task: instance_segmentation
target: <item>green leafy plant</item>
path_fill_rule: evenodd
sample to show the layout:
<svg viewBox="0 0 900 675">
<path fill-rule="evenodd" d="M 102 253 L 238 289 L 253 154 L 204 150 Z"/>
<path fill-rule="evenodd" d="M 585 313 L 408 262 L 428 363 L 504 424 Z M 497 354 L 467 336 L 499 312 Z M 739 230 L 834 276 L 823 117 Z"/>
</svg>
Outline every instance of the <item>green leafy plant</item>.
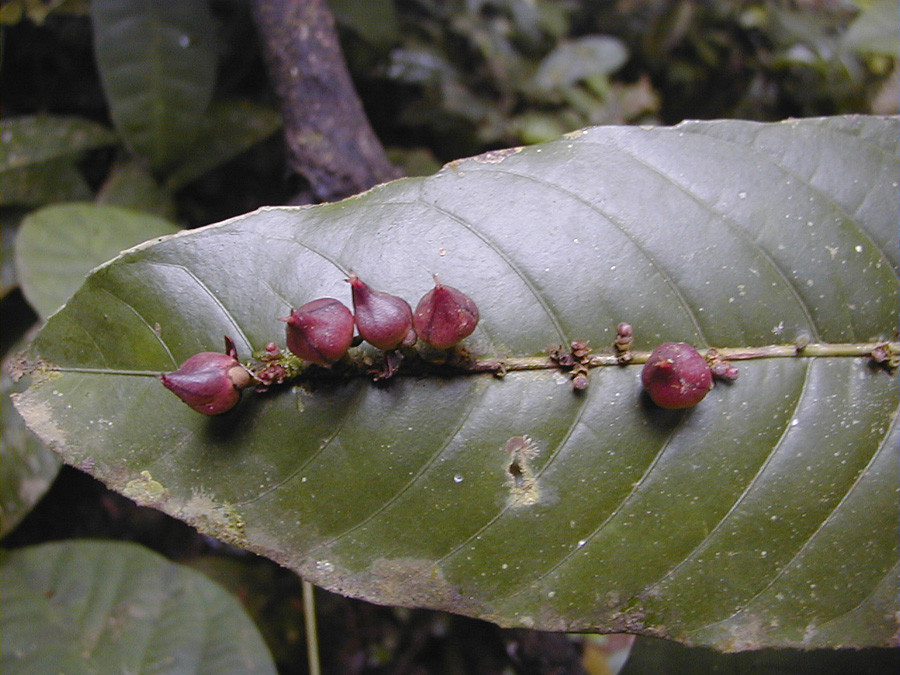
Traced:
<svg viewBox="0 0 900 675">
<path fill-rule="evenodd" d="M 344 202 L 307 209 L 271 208 L 171 238 L 180 225 L 203 224 L 293 196 L 280 178 L 277 196 L 259 194 L 246 172 L 221 168 L 280 127 L 253 61 L 259 59 L 244 3 L 164 3 L 13 0 L 0 11 L 5 26 L 35 23 L 54 31 L 89 18 L 97 71 L 95 103 L 48 78 L 37 106 L 4 89 L 1 161 L 4 313 L 24 323 L 5 337 L 1 532 L 9 542 L 56 475 L 62 458 L 139 503 L 160 509 L 217 538 L 269 557 L 325 588 L 391 605 L 446 609 L 508 625 L 564 630 L 630 631 L 733 651 L 768 646 L 835 647 L 891 644 L 897 629 L 896 377 L 897 261 L 896 119 L 846 117 L 770 125 L 720 122 L 663 129 L 590 129 L 526 150 L 514 148 L 451 163 L 432 179 L 397 181 Z M 801 15 L 773 3 L 729 7 L 669 1 L 637 12 L 580 2 L 496 0 L 450 3 L 334 0 L 352 67 L 385 138 L 432 142 L 432 149 L 393 149 L 408 173 L 431 174 L 441 158 L 551 138 L 589 124 L 717 115 L 757 118 L 886 108 L 872 97 L 897 62 L 891 1 Z M 130 546 L 81 542 L 18 549 L 3 558 L 3 670 L 131 663 L 146 638 L 172 663 L 233 664 L 233 672 L 271 672 L 272 667 L 239 605 L 180 568 Z M 457 347 L 420 329 L 432 343 L 383 354 L 363 343 L 327 367 L 312 366 L 284 352 L 287 315 L 316 297 L 333 296 L 350 308 L 350 271 L 415 305 L 438 279 L 470 297 L 481 322 Z M 298 609 L 271 579 L 249 592 L 247 555 L 194 533 L 193 544 L 219 553 L 192 563 L 232 588 L 251 611 L 280 665 L 297 662 Z M 226 334 L 257 381 L 232 411 L 207 419 L 180 402 L 158 380 L 197 352 L 220 352 Z M 694 343 L 716 373 L 730 373 L 694 409 L 660 411 L 641 390 L 640 371 L 655 346 L 674 339 Z M 733 655 L 639 640 L 631 671 L 673 672 L 696 657 L 747 669 L 773 658 L 796 670 L 821 672 L 821 663 L 789 650 Z M 198 615 L 197 607 L 217 608 L 198 620 L 219 638 L 185 644 L 166 640 L 167 621 Z M 39 79 L 5 35 L 4 80 Z M 45 326 L 33 346 L 9 345 L 35 316 L 17 309 L 18 287 Z M 115 598 L 103 593 L 114 570 L 124 573 Z M 46 445 L 31 433 L 8 397 L 11 393 Z M 91 622 L 46 620 L 85 612 Z M 285 617 L 272 623 L 276 594 Z M 436 614 L 435 634 L 453 624 Z"/>
<path fill-rule="evenodd" d="M 684 124 L 672 129 L 598 128 L 525 150 L 490 154 L 455 163 L 432 178 L 398 181 L 338 204 L 298 209 L 272 208 L 134 250 L 99 268 L 32 343 L 30 372 L 37 382 L 16 400 L 22 414 L 50 447 L 132 499 L 161 509 L 216 537 L 272 557 L 323 587 L 385 603 L 448 609 L 508 624 L 558 630 L 627 630 L 730 650 L 774 646 L 861 646 L 890 644 L 897 628 L 889 609 L 896 600 L 896 380 L 873 362 L 896 352 L 897 280 L 896 119 L 837 118 L 764 125 L 736 122 Z M 481 321 L 464 344 L 471 357 L 436 375 L 413 359 L 382 387 L 355 373 L 306 370 L 299 380 L 252 395 L 221 418 L 199 416 L 161 387 L 155 376 L 231 335 L 244 359 L 284 333 L 277 319 L 313 297 L 345 297 L 350 266 L 375 284 L 417 298 L 431 287 L 430 272 L 465 289 L 480 309 Z M 668 339 L 690 342 L 741 364 L 739 380 L 716 387 L 690 411 L 661 411 L 642 399 L 636 368 L 652 347 Z M 588 390 L 575 393 L 547 347 L 579 340 L 594 346 Z M 611 347 L 622 318 L 633 324 L 632 361 L 624 367 Z M 837 160 L 861 181 L 850 190 L 842 175 L 823 170 Z M 364 350 L 353 357 L 362 369 L 371 357 Z"/>
</svg>

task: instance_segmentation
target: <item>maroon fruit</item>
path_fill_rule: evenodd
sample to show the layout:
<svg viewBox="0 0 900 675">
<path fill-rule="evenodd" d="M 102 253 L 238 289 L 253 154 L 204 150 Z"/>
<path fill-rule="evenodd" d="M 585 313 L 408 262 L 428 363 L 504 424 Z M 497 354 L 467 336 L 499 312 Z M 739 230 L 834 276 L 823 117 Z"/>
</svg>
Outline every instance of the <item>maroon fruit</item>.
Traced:
<svg viewBox="0 0 900 675">
<path fill-rule="evenodd" d="M 663 408 L 676 409 L 691 407 L 699 403 L 713 386 L 711 370 L 705 358 L 691 345 L 684 343 L 664 343 L 654 350 L 643 368 L 641 376 L 642 384 L 655 404 Z"/>
<path fill-rule="evenodd" d="M 207 415 L 216 415 L 226 412 L 236 405 L 240 397 L 240 391 L 251 383 L 252 377 L 245 367 L 237 360 L 236 350 L 232 341 L 226 336 L 226 353 L 202 352 L 187 359 L 177 371 L 159 376 L 164 386 L 174 393 L 193 409 Z"/>
<path fill-rule="evenodd" d="M 435 276 L 435 287 L 424 295 L 417 305 L 413 318 L 413 325 L 418 337 L 428 344 L 438 349 L 447 349 L 454 346 L 474 331 L 479 319 L 479 312 L 473 300 L 455 288 L 443 285 Z"/>
<path fill-rule="evenodd" d="M 353 303 L 356 323 L 360 336 L 375 347 L 386 351 L 393 350 L 400 346 L 411 346 L 416 342 L 416 336 L 412 323 L 412 310 L 406 301 L 396 296 L 373 290 L 351 271 L 348 281 L 351 285 Z"/>
<path fill-rule="evenodd" d="M 320 365 L 329 365 L 341 359 L 349 348 L 353 338 L 354 320 L 350 310 L 334 298 L 322 298 L 308 303 L 293 311 L 289 317 L 278 319 L 286 323 L 286 340 L 288 349 L 301 359 Z"/>
</svg>

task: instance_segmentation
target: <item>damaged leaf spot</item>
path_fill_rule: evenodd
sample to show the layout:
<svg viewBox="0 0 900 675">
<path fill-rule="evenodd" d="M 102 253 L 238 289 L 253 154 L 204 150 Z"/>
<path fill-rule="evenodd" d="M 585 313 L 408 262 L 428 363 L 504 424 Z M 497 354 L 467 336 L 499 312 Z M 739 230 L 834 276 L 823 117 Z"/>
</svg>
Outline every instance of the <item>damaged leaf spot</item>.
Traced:
<svg viewBox="0 0 900 675">
<path fill-rule="evenodd" d="M 143 470 L 140 474 L 141 477 L 129 481 L 122 490 L 123 495 L 141 505 L 150 505 L 157 504 L 163 500 L 167 493 L 166 488 L 160 483 L 153 479 L 149 471 Z"/>
<path fill-rule="evenodd" d="M 497 150 L 493 150 L 471 158 L 475 161 L 479 163 L 496 164 L 502 162 L 507 157 L 516 154 L 522 151 L 523 147 L 514 147 Z"/>
<path fill-rule="evenodd" d="M 185 520 L 201 531 L 225 542 L 239 546 L 245 544 L 245 523 L 243 518 L 233 505 L 223 502 L 217 502 L 203 491 L 194 491 L 192 496 L 176 514 L 178 518 Z"/>
<path fill-rule="evenodd" d="M 538 455 L 539 449 L 528 436 L 516 436 L 509 439 L 506 444 L 505 451 L 509 455 L 510 462 L 506 468 L 507 472 L 507 485 L 509 489 L 509 505 L 513 507 L 526 506 L 537 503 L 540 498 L 540 491 L 538 483 L 531 466 L 531 461 Z"/>
</svg>

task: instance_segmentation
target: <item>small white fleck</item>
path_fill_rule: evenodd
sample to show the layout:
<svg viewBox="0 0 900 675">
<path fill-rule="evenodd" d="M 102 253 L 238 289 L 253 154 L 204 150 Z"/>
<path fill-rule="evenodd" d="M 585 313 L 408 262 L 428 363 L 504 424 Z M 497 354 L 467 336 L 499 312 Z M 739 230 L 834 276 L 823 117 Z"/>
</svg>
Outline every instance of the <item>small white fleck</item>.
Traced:
<svg viewBox="0 0 900 675">
<path fill-rule="evenodd" d="M 792 420 L 790 424 L 792 427 L 796 427 L 800 423 L 798 418 L 797 420 L 796 418 Z"/>
<path fill-rule="evenodd" d="M 747 195 L 747 193 L 743 191 L 742 191 L 738 193 L 738 197 L 741 199 L 746 199 Z"/>
<path fill-rule="evenodd" d="M 577 545 L 579 548 L 584 546 L 586 544 L 586 540 L 582 540 L 584 539 L 577 541 Z"/>
<path fill-rule="evenodd" d="M 859 245 L 858 245 L 854 247 L 854 250 L 857 252 L 863 252 L 863 246 Z"/>
<path fill-rule="evenodd" d="M 454 482 L 456 483 L 460 483 L 464 481 L 464 477 L 460 474 L 455 474 L 453 478 Z"/>
<path fill-rule="evenodd" d="M 191 43 L 191 40 L 189 36 L 185 34 L 183 34 L 178 37 L 178 43 L 180 47 L 185 48 L 189 47 Z"/>
</svg>

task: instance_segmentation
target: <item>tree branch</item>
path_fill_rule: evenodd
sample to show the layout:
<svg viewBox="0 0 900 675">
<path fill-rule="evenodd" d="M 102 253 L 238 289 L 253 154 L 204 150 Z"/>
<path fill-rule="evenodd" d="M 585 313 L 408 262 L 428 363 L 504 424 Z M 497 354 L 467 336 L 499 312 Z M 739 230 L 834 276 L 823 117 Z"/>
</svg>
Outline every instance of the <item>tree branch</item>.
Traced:
<svg viewBox="0 0 900 675">
<path fill-rule="evenodd" d="M 308 179 L 316 198 L 325 201 L 338 200 L 399 176 L 400 172 L 391 165 L 371 127 L 355 90 L 339 45 L 333 18 L 325 0 L 252 0 L 254 19 L 263 43 L 266 65 L 281 108 L 291 168 Z"/>
</svg>

